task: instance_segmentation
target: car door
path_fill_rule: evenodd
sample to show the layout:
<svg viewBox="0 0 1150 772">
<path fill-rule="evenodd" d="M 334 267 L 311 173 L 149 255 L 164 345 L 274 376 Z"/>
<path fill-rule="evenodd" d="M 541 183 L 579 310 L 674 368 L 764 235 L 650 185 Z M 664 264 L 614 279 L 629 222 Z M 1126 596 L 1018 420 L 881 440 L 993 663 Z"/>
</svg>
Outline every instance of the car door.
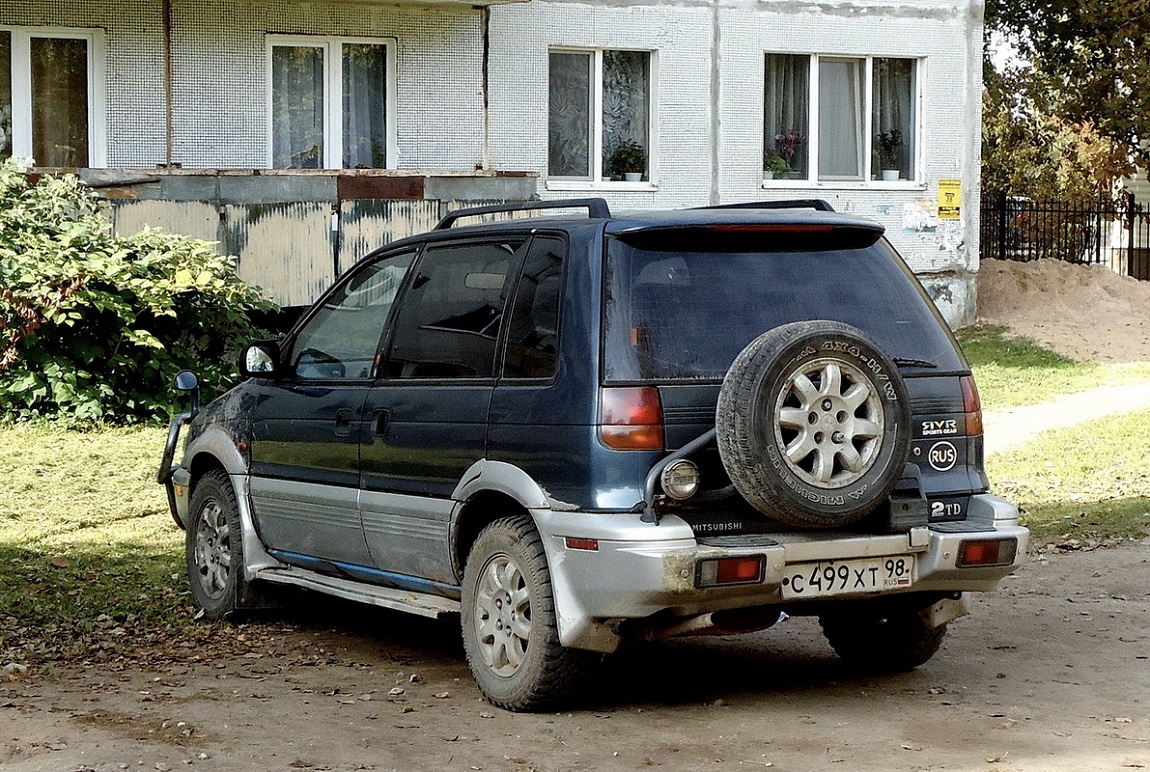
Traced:
<svg viewBox="0 0 1150 772">
<path fill-rule="evenodd" d="M 390 574 L 449 582 L 453 581 L 448 552 L 448 528 L 453 502 L 450 496 L 468 468 L 485 455 L 487 417 L 495 381 L 495 354 L 509 286 L 527 236 L 502 236 L 428 245 L 418 261 L 395 318 L 392 335 L 383 366 L 383 377 L 370 389 L 363 409 L 365 428 L 361 450 L 362 486 L 361 507 L 366 540 L 376 567 Z"/>
<path fill-rule="evenodd" d="M 283 559 L 305 565 L 326 561 L 371 565 L 358 510 L 363 406 L 374 374 L 380 342 L 386 328 L 394 300 L 414 259 L 414 251 L 404 251 L 359 267 L 319 302 L 287 342 L 283 378 L 255 382 L 251 452 L 251 497 L 256 525 L 265 544 Z"/>
</svg>

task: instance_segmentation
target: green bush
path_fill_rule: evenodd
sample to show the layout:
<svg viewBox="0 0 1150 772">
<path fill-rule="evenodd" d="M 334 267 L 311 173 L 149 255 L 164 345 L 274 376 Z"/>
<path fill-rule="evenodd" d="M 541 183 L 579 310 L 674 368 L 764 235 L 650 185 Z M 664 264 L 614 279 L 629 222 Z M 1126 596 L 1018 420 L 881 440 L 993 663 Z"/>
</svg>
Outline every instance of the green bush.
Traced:
<svg viewBox="0 0 1150 772">
<path fill-rule="evenodd" d="M 53 417 L 66 424 L 131 423 L 164 418 L 175 400 L 170 381 L 183 368 L 195 369 L 204 384 L 218 392 L 232 385 L 236 349 L 244 340 L 259 336 L 248 318 L 249 310 L 272 310 L 272 304 L 236 276 L 234 258 L 217 255 L 211 243 L 149 230 L 126 238 L 114 235 L 97 196 L 73 175 L 29 177 L 19 161 L 0 161 L 0 416 L 11 418 Z"/>
</svg>

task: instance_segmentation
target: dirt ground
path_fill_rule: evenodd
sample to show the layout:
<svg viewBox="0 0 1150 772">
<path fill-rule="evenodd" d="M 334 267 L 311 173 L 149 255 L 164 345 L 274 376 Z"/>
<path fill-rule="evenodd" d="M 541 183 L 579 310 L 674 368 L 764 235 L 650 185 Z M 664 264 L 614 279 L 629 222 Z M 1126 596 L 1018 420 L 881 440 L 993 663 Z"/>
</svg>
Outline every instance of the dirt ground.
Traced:
<svg viewBox="0 0 1150 772">
<path fill-rule="evenodd" d="M 470 679 L 454 625 L 330 601 L 280 614 L 274 624 L 220 627 L 242 653 L 223 656 L 211 646 L 158 669 L 78 668 L 0 682 L 0 768 L 6 772 L 111 772 L 115 770 L 481 770 L 557 772 L 571 770 L 916 770 L 1041 771 L 1150 769 L 1150 538 L 1113 549 L 1066 552 L 1052 545 L 1031 553 L 1025 566 L 993 593 L 974 597 L 971 616 L 953 622 L 943 650 L 914 673 L 877 677 L 848 669 L 833 655 L 812 619 L 795 618 L 755 635 L 681 640 L 610 656 L 589 685 L 587 699 L 563 713 L 526 715 L 503 712 L 484 702 Z M 1000 266 L 989 260 L 982 288 L 983 318 L 1044 340 L 1075 356 L 1121 361 L 1150 360 L 1148 288 L 1119 281 L 1114 296 L 1127 310 L 1115 316 L 1101 314 L 1101 297 L 1080 307 L 1068 290 L 1082 291 L 1084 268 Z M 1035 310 L 1055 297 L 1059 313 Z"/>
</svg>

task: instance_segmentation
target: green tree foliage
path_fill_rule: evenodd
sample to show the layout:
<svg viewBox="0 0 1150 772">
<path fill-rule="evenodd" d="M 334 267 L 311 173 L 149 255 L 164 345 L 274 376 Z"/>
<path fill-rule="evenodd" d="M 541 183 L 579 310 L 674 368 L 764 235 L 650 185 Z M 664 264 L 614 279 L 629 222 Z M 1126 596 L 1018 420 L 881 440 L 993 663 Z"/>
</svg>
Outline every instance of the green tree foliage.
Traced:
<svg viewBox="0 0 1150 772">
<path fill-rule="evenodd" d="M 0 416 L 7 418 L 52 417 L 69 424 L 128 423 L 159 419 L 168 413 L 173 401 L 171 378 L 182 368 L 196 369 L 204 383 L 222 390 L 235 378 L 234 356 L 240 342 L 258 335 L 248 318 L 249 310 L 271 310 L 272 304 L 236 276 L 234 259 L 216 254 L 211 243 L 152 231 L 126 237 L 115 236 L 95 194 L 73 175 L 30 178 L 18 161 L 0 161 Z"/>
<path fill-rule="evenodd" d="M 1015 60 L 996 70 L 992 64 L 992 45 L 986 47 L 983 140 L 983 188 L 1039 198 L 1083 199 L 1111 191 L 1114 182 L 1150 162 L 1150 148 L 1143 146 L 1143 139 L 1150 139 L 1150 59 L 1144 54 L 1150 38 L 1150 15 L 1144 2 L 1101 0 L 987 0 L 986 25 L 988 40 L 1008 40 L 1018 53 Z"/>
</svg>

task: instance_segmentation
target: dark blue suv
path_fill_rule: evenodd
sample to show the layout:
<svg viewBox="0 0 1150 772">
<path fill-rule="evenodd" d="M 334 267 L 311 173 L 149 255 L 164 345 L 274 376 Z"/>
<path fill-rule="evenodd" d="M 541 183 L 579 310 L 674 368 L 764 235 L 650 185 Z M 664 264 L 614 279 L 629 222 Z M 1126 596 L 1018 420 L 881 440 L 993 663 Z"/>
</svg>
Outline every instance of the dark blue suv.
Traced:
<svg viewBox="0 0 1150 772">
<path fill-rule="evenodd" d="M 174 420 L 160 474 L 185 540 L 192 593 L 209 619 L 264 604 L 273 585 L 290 585 L 423 615 L 459 614 L 468 662 L 488 700 L 511 710 L 540 709 L 568 696 L 595 657 L 629 640 L 765 629 L 785 614 L 818 616 L 828 641 L 843 658 L 880 670 L 915 668 L 936 653 L 949 621 L 965 613 L 964 592 L 990 590 L 1020 564 L 1028 538 L 1014 505 L 987 493 L 979 400 L 969 367 L 930 300 L 874 222 L 834 212 L 819 200 L 612 215 L 601 199 L 484 207 L 455 212 L 429 233 L 390 244 L 360 261 L 307 312 L 284 340 L 250 343 L 239 363 L 248 380 L 219 399 Z M 190 421 L 182 461 L 173 463 L 181 425 Z M 183 373 L 181 387 L 194 390 L 194 375 Z"/>
</svg>

